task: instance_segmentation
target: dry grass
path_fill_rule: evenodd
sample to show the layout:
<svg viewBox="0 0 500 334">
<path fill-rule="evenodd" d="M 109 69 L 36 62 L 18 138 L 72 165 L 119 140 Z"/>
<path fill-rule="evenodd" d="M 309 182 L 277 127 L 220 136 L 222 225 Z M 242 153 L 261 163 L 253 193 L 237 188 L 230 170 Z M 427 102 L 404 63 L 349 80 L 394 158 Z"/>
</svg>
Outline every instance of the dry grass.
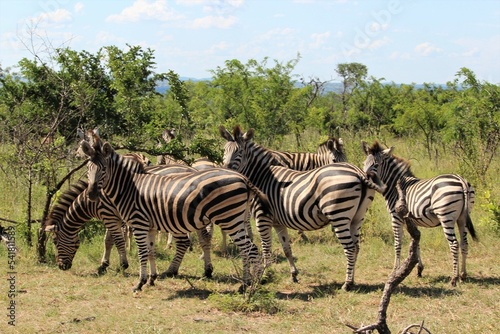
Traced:
<svg viewBox="0 0 500 334">
<path fill-rule="evenodd" d="M 4 278 L 0 284 L 0 306 L 3 315 L 0 321 L 0 333 L 249 333 L 351 333 L 350 329 L 344 324 L 365 325 L 375 322 L 384 284 L 392 268 L 394 252 L 389 218 L 381 197 L 377 196 L 367 215 L 363 230 L 363 241 L 356 269 L 356 289 L 347 293 L 341 290 L 345 273 L 345 258 L 341 248 L 329 229 L 308 233 L 311 243 L 297 242 L 292 246 L 300 272 L 298 285 L 291 282 L 288 265 L 275 239 L 274 247 L 279 260 L 271 269 L 273 274 L 269 283 L 263 286 L 273 297 L 279 308 L 278 313 L 254 312 L 248 313 L 231 310 L 226 301 L 243 299 L 235 293 L 238 288 L 235 265 L 241 267 L 241 261 L 222 257 L 218 251 L 219 233 L 215 235 L 214 276 L 212 280 L 202 280 L 203 268 L 198 249 L 187 254 L 180 270 L 180 277 L 158 281 L 155 287 L 146 286 L 140 294 L 133 296 L 132 289 L 138 279 L 138 264 L 136 252 L 129 259 L 130 267 L 125 274 L 112 269 L 104 276 L 96 276 L 102 250 L 102 236 L 90 244 L 84 242 L 75 259 L 72 269 L 66 272 L 60 271 L 53 262 L 53 251 L 49 240 L 49 263 L 44 265 L 37 264 L 35 251 L 22 244 L 18 235 L 20 251 L 16 260 L 16 327 L 7 326 L 8 283 Z M 455 288 L 450 288 L 449 279 L 452 269 L 450 253 L 441 229 L 422 229 L 421 252 L 425 264 L 424 277 L 419 279 L 414 272 L 398 287 L 389 304 L 387 323 L 394 334 L 411 324 L 424 322 L 433 333 L 500 333 L 500 263 L 497 258 L 499 238 L 491 235 L 491 213 L 485 209 L 485 189 L 476 188 L 476 203 L 472 216 L 480 241 L 470 242 L 468 265 L 469 279 Z M 0 193 L 0 211 L 3 216 L 18 220 L 23 220 L 23 206 L 22 185 L 14 187 L 0 177 L 1 189 L 13 189 L 18 191 Z M 448 166 L 442 162 L 454 162 L 453 157 L 442 159 L 438 170 L 420 154 L 412 157 L 407 145 L 397 145 L 397 154 L 412 159 L 415 174 L 422 177 L 455 170 L 455 166 Z M 359 166 L 364 159 L 359 147 L 359 141 L 346 139 L 349 159 Z M 174 251 L 159 250 L 157 263 L 160 271 L 166 269 Z M 0 244 L 0 277 L 7 277 L 7 251 L 4 244 Z M 498 160 L 492 168 L 492 179 L 496 180 L 500 166 Z M 118 255 L 113 251 L 111 268 L 118 268 Z M 499 199 L 498 187 L 490 186 L 492 198 Z M 41 216 L 41 199 L 35 208 L 35 217 Z"/>
<path fill-rule="evenodd" d="M 312 243 L 296 242 L 293 247 L 300 272 L 298 285 L 291 282 L 286 261 L 280 256 L 274 266 L 272 280 L 264 288 L 272 293 L 279 303 L 281 311 L 275 314 L 234 312 L 226 310 L 217 296 L 225 298 L 241 298 L 234 294 L 239 284 L 235 277 L 234 264 L 240 265 L 240 261 L 214 255 L 215 274 L 212 280 L 202 280 L 202 262 L 198 259 L 199 249 L 187 254 L 180 271 L 181 276 L 160 281 L 153 287 L 146 286 L 136 297 L 131 291 L 138 278 L 138 262 L 135 254 L 131 256 L 131 266 L 125 274 L 112 270 L 100 277 L 95 274 L 100 257 L 101 241 L 83 245 L 76 257 L 73 268 L 67 272 L 60 271 L 52 262 L 46 265 L 36 264 L 35 257 L 22 245 L 17 260 L 16 327 L 6 326 L 5 316 L 2 325 L 2 333 L 249 333 L 350 333 L 345 323 L 356 325 L 367 324 L 375 321 L 384 283 L 391 270 L 393 259 L 392 245 L 379 238 L 367 238 L 362 245 L 356 273 L 356 291 L 342 292 L 345 260 L 340 246 L 331 235 L 329 229 L 308 233 Z M 433 333 L 491 333 L 500 331 L 500 266 L 494 250 L 498 239 L 483 237 L 479 243 L 471 243 L 468 265 L 470 278 L 456 288 L 449 287 L 451 268 L 450 254 L 441 229 L 422 231 L 422 254 L 426 267 L 423 278 L 417 278 L 414 273 L 404 281 L 392 298 L 388 313 L 388 323 L 393 332 L 397 333 L 410 324 L 424 322 Z M 158 264 L 161 271 L 166 268 L 172 252 L 160 250 Z M 2 305 L 8 305 L 7 293 L 3 292 L 0 298 Z M 6 259 L 6 251 L 3 244 L 0 248 L 0 258 Z M 117 255 L 113 254 L 112 263 L 117 266 Z"/>
</svg>

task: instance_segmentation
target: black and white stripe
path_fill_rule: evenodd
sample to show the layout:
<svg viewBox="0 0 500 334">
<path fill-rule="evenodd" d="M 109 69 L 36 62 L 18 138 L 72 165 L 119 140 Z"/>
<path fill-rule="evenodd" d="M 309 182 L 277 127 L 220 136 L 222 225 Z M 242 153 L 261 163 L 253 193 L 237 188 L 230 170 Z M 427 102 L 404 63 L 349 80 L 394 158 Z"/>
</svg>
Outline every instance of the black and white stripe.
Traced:
<svg viewBox="0 0 500 334">
<path fill-rule="evenodd" d="M 233 165 L 234 157 L 240 155 L 241 161 L 238 170 L 269 197 L 270 210 L 260 208 L 256 213 L 256 226 L 261 237 L 264 260 L 269 261 L 271 253 L 271 226 L 276 230 L 289 263 L 293 280 L 296 281 L 298 272 L 293 259 L 287 228 L 306 231 L 317 230 L 331 224 L 344 249 L 347 260 L 346 276 L 343 288 L 348 290 L 354 285 L 354 270 L 359 247 L 359 231 L 367 210 L 373 199 L 375 190 L 382 191 L 383 187 L 374 184 L 360 168 L 347 163 L 331 164 L 308 171 L 297 171 L 281 166 L 273 152 L 253 142 L 253 129 L 244 134 L 236 126 L 231 137 L 225 137 L 227 141 L 224 156 L 224 166 Z M 221 126 L 221 134 L 225 135 Z"/>
<path fill-rule="evenodd" d="M 364 165 L 364 171 L 376 171 L 382 182 L 387 183 L 387 190 L 383 193 L 387 208 L 391 216 L 394 235 L 395 259 L 394 268 L 400 267 L 400 259 L 403 219 L 396 211 L 396 204 L 399 197 L 397 189 L 398 182 L 405 199 L 408 213 L 406 218 L 411 220 L 416 226 L 427 227 L 433 227 L 442 226 L 453 257 L 453 273 L 451 284 L 455 287 L 458 277 L 465 279 L 467 275 L 466 270 L 466 259 L 468 251 L 467 231 L 475 240 L 476 234 L 470 216 L 470 212 L 473 206 L 475 198 L 474 189 L 463 177 L 455 174 L 444 174 L 428 179 L 419 179 L 411 171 L 409 162 L 392 154 L 393 148 L 385 149 L 377 141 L 371 146 L 363 141 L 363 148 L 367 156 Z M 457 224 L 461 240 L 459 245 L 455 232 L 455 224 Z M 461 272 L 459 276 L 459 246 L 462 254 Z M 420 277 L 423 266 L 419 255 L 418 273 Z"/>
<path fill-rule="evenodd" d="M 48 232 L 54 232 L 54 240 L 57 251 L 57 262 L 60 269 L 64 270 L 71 269 L 72 261 L 79 246 L 78 234 L 86 222 L 92 218 L 100 219 L 106 226 L 105 251 L 98 271 L 100 274 L 104 273 L 109 265 L 110 253 L 114 243 L 117 247 L 120 257 L 120 262 L 123 269 L 128 268 L 128 263 L 125 248 L 125 240 L 129 229 L 122 221 L 116 208 L 104 193 L 97 202 L 89 201 L 86 192 L 88 186 L 87 182 L 80 180 L 67 191 L 61 195 L 57 203 L 50 212 L 45 229 Z M 211 225 L 206 228 L 197 231 L 199 242 L 202 249 L 205 267 L 204 276 L 210 277 L 213 269 L 211 259 Z M 192 241 L 183 236 L 176 239 L 176 251 L 173 259 L 166 273 L 173 276 L 177 273 L 185 253 Z M 157 166 L 145 167 L 146 172 L 161 175 L 169 175 L 191 173 L 196 171 L 190 167 L 179 165 L 168 165 L 164 166 Z M 152 247 L 149 256 L 150 267 L 155 267 L 154 252 L 155 235 L 152 231 L 148 244 Z M 137 158 L 141 163 L 145 164 L 150 160 L 139 154 L 134 153 L 123 155 L 127 158 Z"/>
<path fill-rule="evenodd" d="M 162 176 L 145 173 L 142 166 L 131 159 L 125 159 L 113 150 L 109 143 L 92 147 L 87 141 L 82 141 L 81 146 L 82 150 L 90 159 L 88 166 L 89 185 L 87 194 L 90 200 L 97 200 L 100 192 L 106 194 L 116 207 L 121 217 L 134 228 L 134 234 L 138 246 L 140 261 L 140 281 L 134 290 L 140 290 L 147 280 L 147 272 L 146 261 L 148 253 L 147 234 L 152 229 L 166 231 L 181 237 L 189 233 L 203 228 L 212 222 L 223 229 L 240 249 L 240 254 L 243 260 L 243 277 L 244 285 L 250 283 L 250 272 L 251 264 L 258 265 L 258 249 L 248 237 L 244 225 L 250 199 L 256 194 L 260 196 L 262 201 L 266 201 L 266 197 L 245 178 L 236 172 L 224 169 L 212 169 L 179 176 Z M 157 272 L 151 272 L 153 281 Z"/>
</svg>

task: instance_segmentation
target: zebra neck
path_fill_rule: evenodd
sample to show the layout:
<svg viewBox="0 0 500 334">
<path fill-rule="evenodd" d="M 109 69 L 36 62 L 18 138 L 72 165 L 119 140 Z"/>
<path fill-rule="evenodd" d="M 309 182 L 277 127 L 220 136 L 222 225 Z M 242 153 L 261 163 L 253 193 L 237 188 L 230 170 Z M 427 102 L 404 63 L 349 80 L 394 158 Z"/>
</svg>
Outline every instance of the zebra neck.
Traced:
<svg viewBox="0 0 500 334">
<path fill-rule="evenodd" d="M 119 196 L 123 198 L 129 196 L 124 196 L 124 192 L 130 189 L 130 185 L 134 183 L 134 176 L 138 175 L 144 170 L 141 164 L 133 159 L 126 159 L 116 153 L 112 153 L 108 160 L 108 170 L 105 172 L 109 174 L 103 185 L 102 190 L 109 199 L 116 205 L 115 201 Z"/>
<path fill-rule="evenodd" d="M 246 156 L 246 160 L 241 169 L 241 173 L 247 177 L 253 184 L 260 188 L 264 184 L 271 173 L 270 167 L 273 165 L 283 166 L 277 159 L 272 152 L 273 151 L 267 149 L 252 142 L 251 143 L 247 143 L 247 147 L 245 151 Z"/>
</svg>

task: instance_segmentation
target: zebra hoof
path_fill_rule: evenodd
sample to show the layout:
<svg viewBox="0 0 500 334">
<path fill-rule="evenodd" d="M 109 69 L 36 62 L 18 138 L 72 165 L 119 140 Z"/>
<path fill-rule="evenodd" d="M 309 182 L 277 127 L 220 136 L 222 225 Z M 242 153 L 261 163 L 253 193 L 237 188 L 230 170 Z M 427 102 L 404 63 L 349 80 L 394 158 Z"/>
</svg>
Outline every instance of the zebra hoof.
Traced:
<svg viewBox="0 0 500 334">
<path fill-rule="evenodd" d="M 133 288 L 133 292 L 135 292 L 142 291 L 142 287 L 146 282 L 147 281 L 141 282 L 143 281 L 139 282 L 137 286 Z"/>
<path fill-rule="evenodd" d="M 149 285 L 152 286 L 153 286 L 156 284 L 154 283 L 158 276 L 159 275 L 153 274 L 155 275 L 150 275 L 149 281 Z"/>
<path fill-rule="evenodd" d="M 248 285 L 246 284 L 242 284 L 238 289 L 238 293 L 240 294 L 244 294 L 246 292 Z"/>
<path fill-rule="evenodd" d="M 128 262 L 123 262 L 120 266 L 120 268 L 122 271 L 127 269 L 129 266 Z"/>
<path fill-rule="evenodd" d="M 346 291 L 351 291 L 353 289 L 354 283 L 352 282 L 345 282 L 342 287 L 343 290 Z"/>
<path fill-rule="evenodd" d="M 107 266 L 103 265 L 99 266 L 101 267 L 98 267 L 97 271 L 99 276 L 106 274 L 107 270 Z"/>
<path fill-rule="evenodd" d="M 212 278 L 213 268 L 214 267 L 210 266 L 209 267 L 205 269 L 204 276 L 205 277 L 210 279 Z"/>
<path fill-rule="evenodd" d="M 423 264 L 422 266 L 418 266 L 417 269 L 417 277 L 422 277 L 422 273 L 424 269 L 424 268 Z"/>
<path fill-rule="evenodd" d="M 164 272 L 159 275 L 159 279 L 172 278 L 178 275 L 178 271 L 173 272 L 171 271 L 166 271 Z"/>
<path fill-rule="evenodd" d="M 450 283 L 450 284 L 452 287 L 456 287 L 457 283 L 457 279 L 458 281 L 457 277 L 453 277 Z"/>
</svg>

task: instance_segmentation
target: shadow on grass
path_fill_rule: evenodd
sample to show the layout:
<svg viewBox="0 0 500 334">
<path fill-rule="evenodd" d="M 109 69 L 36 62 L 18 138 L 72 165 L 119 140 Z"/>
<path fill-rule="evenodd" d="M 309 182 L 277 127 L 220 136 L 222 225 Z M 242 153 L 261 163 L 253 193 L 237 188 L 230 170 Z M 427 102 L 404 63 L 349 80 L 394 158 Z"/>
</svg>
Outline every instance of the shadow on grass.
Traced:
<svg viewBox="0 0 500 334">
<path fill-rule="evenodd" d="M 476 285 L 488 287 L 493 285 L 500 285 L 500 277 L 493 276 L 491 277 L 480 276 L 478 277 L 474 276 L 470 276 L 466 278 L 465 282 L 460 282 L 463 284 L 474 284 Z M 449 284 L 451 280 L 450 276 L 441 275 L 429 279 L 429 283 L 432 284 L 440 283 Z"/>
<path fill-rule="evenodd" d="M 475 284 L 481 286 L 500 285 L 500 277 L 475 277 L 471 276 L 473 277 L 468 277 L 465 281 L 465 283 Z"/>
<path fill-rule="evenodd" d="M 205 289 L 191 288 L 187 288 L 189 289 L 178 290 L 173 294 L 170 296 L 166 298 L 160 299 L 163 301 L 171 301 L 176 299 L 195 298 L 201 300 L 206 300 L 212 293 L 212 291 Z"/>
<path fill-rule="evenodd" d="M 386 283 L 370 284 L 356 284 L 350 292 L 342 292 L 342 287 L 343 283 L 339 283 L 333 282 L 333 283 L 311 286 L 308 291 L 286 293 L 286 292 L 276 292 L 276 298 L 285 300 L 294 299 L 305 301 L 309 301 L 313 299 L 322 298 L 329 296 L 334 296 L 339 293 L 362 294 L 378 293 L 382 294 L 385 284 Z M 435 287 L 431 286 L 427 287 L 415 287 L 402 285 L 397 287 L 393 293 L 393 295 L 402 294 L 411 297 L 418 297 L 441 298 L 447 296 L 453 296 L 460 292 L 452 288 Z"/>
</svg>

